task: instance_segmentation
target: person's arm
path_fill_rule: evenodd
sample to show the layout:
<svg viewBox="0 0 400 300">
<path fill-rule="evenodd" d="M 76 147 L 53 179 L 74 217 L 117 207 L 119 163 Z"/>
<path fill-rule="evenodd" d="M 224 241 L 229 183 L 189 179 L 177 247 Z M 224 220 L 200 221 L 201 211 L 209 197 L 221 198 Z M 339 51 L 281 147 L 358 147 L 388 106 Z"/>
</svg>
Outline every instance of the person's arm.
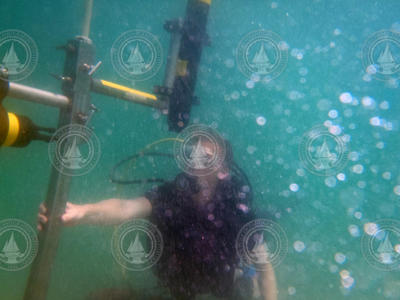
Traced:
<svg viewBox="0 0 400 300">
<path fill-rule="evenodd" d="M 269 261 L 268 255 L 268 250 L 265 243 L 263 243 L 263 238 L 261 238 L 256 245 L 252 251 L 255 259 L 259 263 L 254 263 L 254 267 L 257 271 L 257 279 L 260 292 L 263 300 L 277 300 L 277 295 L 278 293 L 276 279 L 273 267 Z"/>
<path fill-rule="evenodd" d="M 83 211 L 84 213 L 81 220 L 81 224 L 102 225 L 114 225 L 123 223 L 134 218 L 144 218 L 149 216 L 152 208 L 149 200 L 143 196 L 132 200 L 110 199 L 101 201 L 96 203 L 83 205 Z M 63 215 L 62 219 L 64 220 L 67 215 Z"/>
<path fill-rule="evenodd" d="M 263 300 L 277 300 L 277 295 L 278 293 L 277 288 L 276 279 L 273 267 L 269 263 L 269 266 L 263 271 L 257 271 L 257 275 L 258 283 L 261 295 Z"/>
<path fill-rule="evenodd" d="M 64 213 L 61 217 L 63 224 L 69 226 L 82 224 L 97 225 L 115 225 L 123 223 L 133 218 L 145 218 L 151 214 L 152 207 L 150 201 L 145 197 L 140 197 L 132 200 L 110 199 L 101 201 L 96 203 L 79 205 L 68 202 Z M 39 219 L 38 230 L 42 229 L 43 224 L 47 223 L 48 219 L 46 215 L 47 211 L 46 207 L 42 204 L 39 210 Z"/>
</svg>

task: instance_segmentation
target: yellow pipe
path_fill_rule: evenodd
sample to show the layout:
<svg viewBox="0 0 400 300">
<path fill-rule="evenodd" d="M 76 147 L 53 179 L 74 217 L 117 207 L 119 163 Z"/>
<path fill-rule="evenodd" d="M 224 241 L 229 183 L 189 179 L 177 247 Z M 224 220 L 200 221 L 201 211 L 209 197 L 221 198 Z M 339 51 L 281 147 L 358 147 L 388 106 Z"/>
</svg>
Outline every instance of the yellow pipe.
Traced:
<svg viewBox="0 0 400 300">
<path fill-rule="evenodd" d="M 123 86 L 118 84 L 103 80 L 100 80 L 103 85 L 108 87 L 112 88 L 126 92 L 132 93 L 138 96 L 139 96 L 151 99 L 155 101 L 157 101 L 157 97 L 155 95 L 140 91 Z"/>
<path fill-rule="evenodd" d="M 205 3 L 209 5 L 211 5 L 212 0 L 198 0 L 201 2 Z"/>
</svg>

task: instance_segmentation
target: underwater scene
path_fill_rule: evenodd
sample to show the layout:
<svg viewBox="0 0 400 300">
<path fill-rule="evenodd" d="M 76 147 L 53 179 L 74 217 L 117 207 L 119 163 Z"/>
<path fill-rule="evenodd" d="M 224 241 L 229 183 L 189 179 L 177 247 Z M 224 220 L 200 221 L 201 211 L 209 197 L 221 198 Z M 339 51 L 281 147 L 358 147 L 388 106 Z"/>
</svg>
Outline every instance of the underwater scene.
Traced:
<svg viewBox="0 0 400 300">
<path fill-rule="evenodd" d="M 67 0 L 1 0 L 0 14 L 0 300 L 308 300 L 355 300 L 400 299 L 400 13 L 400 2 L 396 0 L 228 0 L 139 0 L 135 1 Z"/>
</svg>

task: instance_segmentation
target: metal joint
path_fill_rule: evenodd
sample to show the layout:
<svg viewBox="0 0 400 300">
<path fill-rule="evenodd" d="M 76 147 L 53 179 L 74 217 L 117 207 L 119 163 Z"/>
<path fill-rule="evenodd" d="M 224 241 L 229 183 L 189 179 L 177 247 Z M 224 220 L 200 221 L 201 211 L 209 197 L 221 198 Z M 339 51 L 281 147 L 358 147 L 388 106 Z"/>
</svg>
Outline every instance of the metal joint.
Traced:
<svg viewBox="0 0 400 300">
<path fill-rule="evenodd" d="M 4 79 L 8 79 L 9 71 L 8 73 L 8 68 L 2 65 L 0 65 L 0 78 Z"/>
<path fill-rule="evenodd" d="M 184 26 L 184 20 L 181 18 L 177 18 L 179 19 L 167 20 L 164 24 L 164 29 L 170 33 L 182 33 Z"/>
<path fill-rule="evenodd" d="M 1 101 L 7 96 L 9 89 L 9 82 L 7 80 L 0 78 L 0 103 L 1 105 Z"/>
</svg>

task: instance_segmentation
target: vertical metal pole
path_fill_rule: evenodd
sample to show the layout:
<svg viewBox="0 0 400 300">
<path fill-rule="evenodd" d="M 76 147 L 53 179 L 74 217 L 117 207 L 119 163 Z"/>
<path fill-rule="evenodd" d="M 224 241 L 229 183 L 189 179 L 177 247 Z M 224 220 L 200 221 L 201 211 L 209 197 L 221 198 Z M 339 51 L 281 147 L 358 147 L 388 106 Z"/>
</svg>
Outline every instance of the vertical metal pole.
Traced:
<svg viewBox="0 0 400 300">
<path fill-rule="evenodd" d="M 172 93 L 169 98 L 168 122 L 170 130 L 180 131 L 188 125 L 190 117 L 191 106 L 195 99 L 194 94 L 197 78 L 198 69 L 201 57 L 203 46 L 208 43 L 208 36 L 206 32 L 206 28 L 211 0 L 188 0 L 187 4 L 185 20 L 183 26 L 183 31 L 180 46 L 177 65 L 177 73 L 174 79 Z"/>
<path fill-rule="evenodd" d="M 164 82 L 164 87 L 171 89 L 173 88 L 174 80 L 175 80 L 176 70 L 178 58 L 181 42 L 182 34 L 183 20 L 178 19 L 168 23 L 167 26 L 169 25 L 172 28 L 165 28 L 171 32 L 170 46 L 168 55 L 165 75 Z"/>
<path fill-rule="evenodd" d="M 51 276 L 51 271 L 56 255 L 62 227 L 60 216 L 64 213 L 70 187 L 71 177 L 62 174 L 54 167 L 52 167 L 47 197 L 45 203 L 48 210 L 48 221 L 43 231 L 39 233 L 39 250 L 31 268 L 23 300 L 46 300 L 47 293 Z M 83 36 L 79 36 L 69 42 L 65 49 L 67 50 L 63 76 L 71 79 L 64 82 L 62 87 L 65 95 L 72 100 L 72 106 L 66 108 L 60 109 L 59 121 L 58 128 L 70 124 L 84 124 L 90 107 L 90 97 L 91 79 L 88 73 L 87 66 L 93 65 L 94 51 L 94 47 L 90 39 L 87 37 L 89 34 L 92 0 L 88 0 L 86 8 L 85 19 L 83 27 Z"/>
<path fill-rule="evenodd" d="M 45 300 L 51 276 L 51 270 L 56 253 L 58 245 L 61 228 L 60 219 L 59 217 L 65 208 L 62 204 L 66 203 L 68 198 L 68 194 L 70 179 L 68 176 L 63 175 L 57 170 L 54 167 L 51 172 L 48 194 L 45 202 L 48 210 L 49 220 L 43 231 L 39 233 L 39 252 L 32 265 L 24 296 L 24 300 Z"/>
<path fill-rule="evenodd" d="M 90 25 L 92 16 L 93 0 L 86 0 L 85 14 L 82 26 L 82 36 L 89 38 L 90 29 Z"/>
</svg>

